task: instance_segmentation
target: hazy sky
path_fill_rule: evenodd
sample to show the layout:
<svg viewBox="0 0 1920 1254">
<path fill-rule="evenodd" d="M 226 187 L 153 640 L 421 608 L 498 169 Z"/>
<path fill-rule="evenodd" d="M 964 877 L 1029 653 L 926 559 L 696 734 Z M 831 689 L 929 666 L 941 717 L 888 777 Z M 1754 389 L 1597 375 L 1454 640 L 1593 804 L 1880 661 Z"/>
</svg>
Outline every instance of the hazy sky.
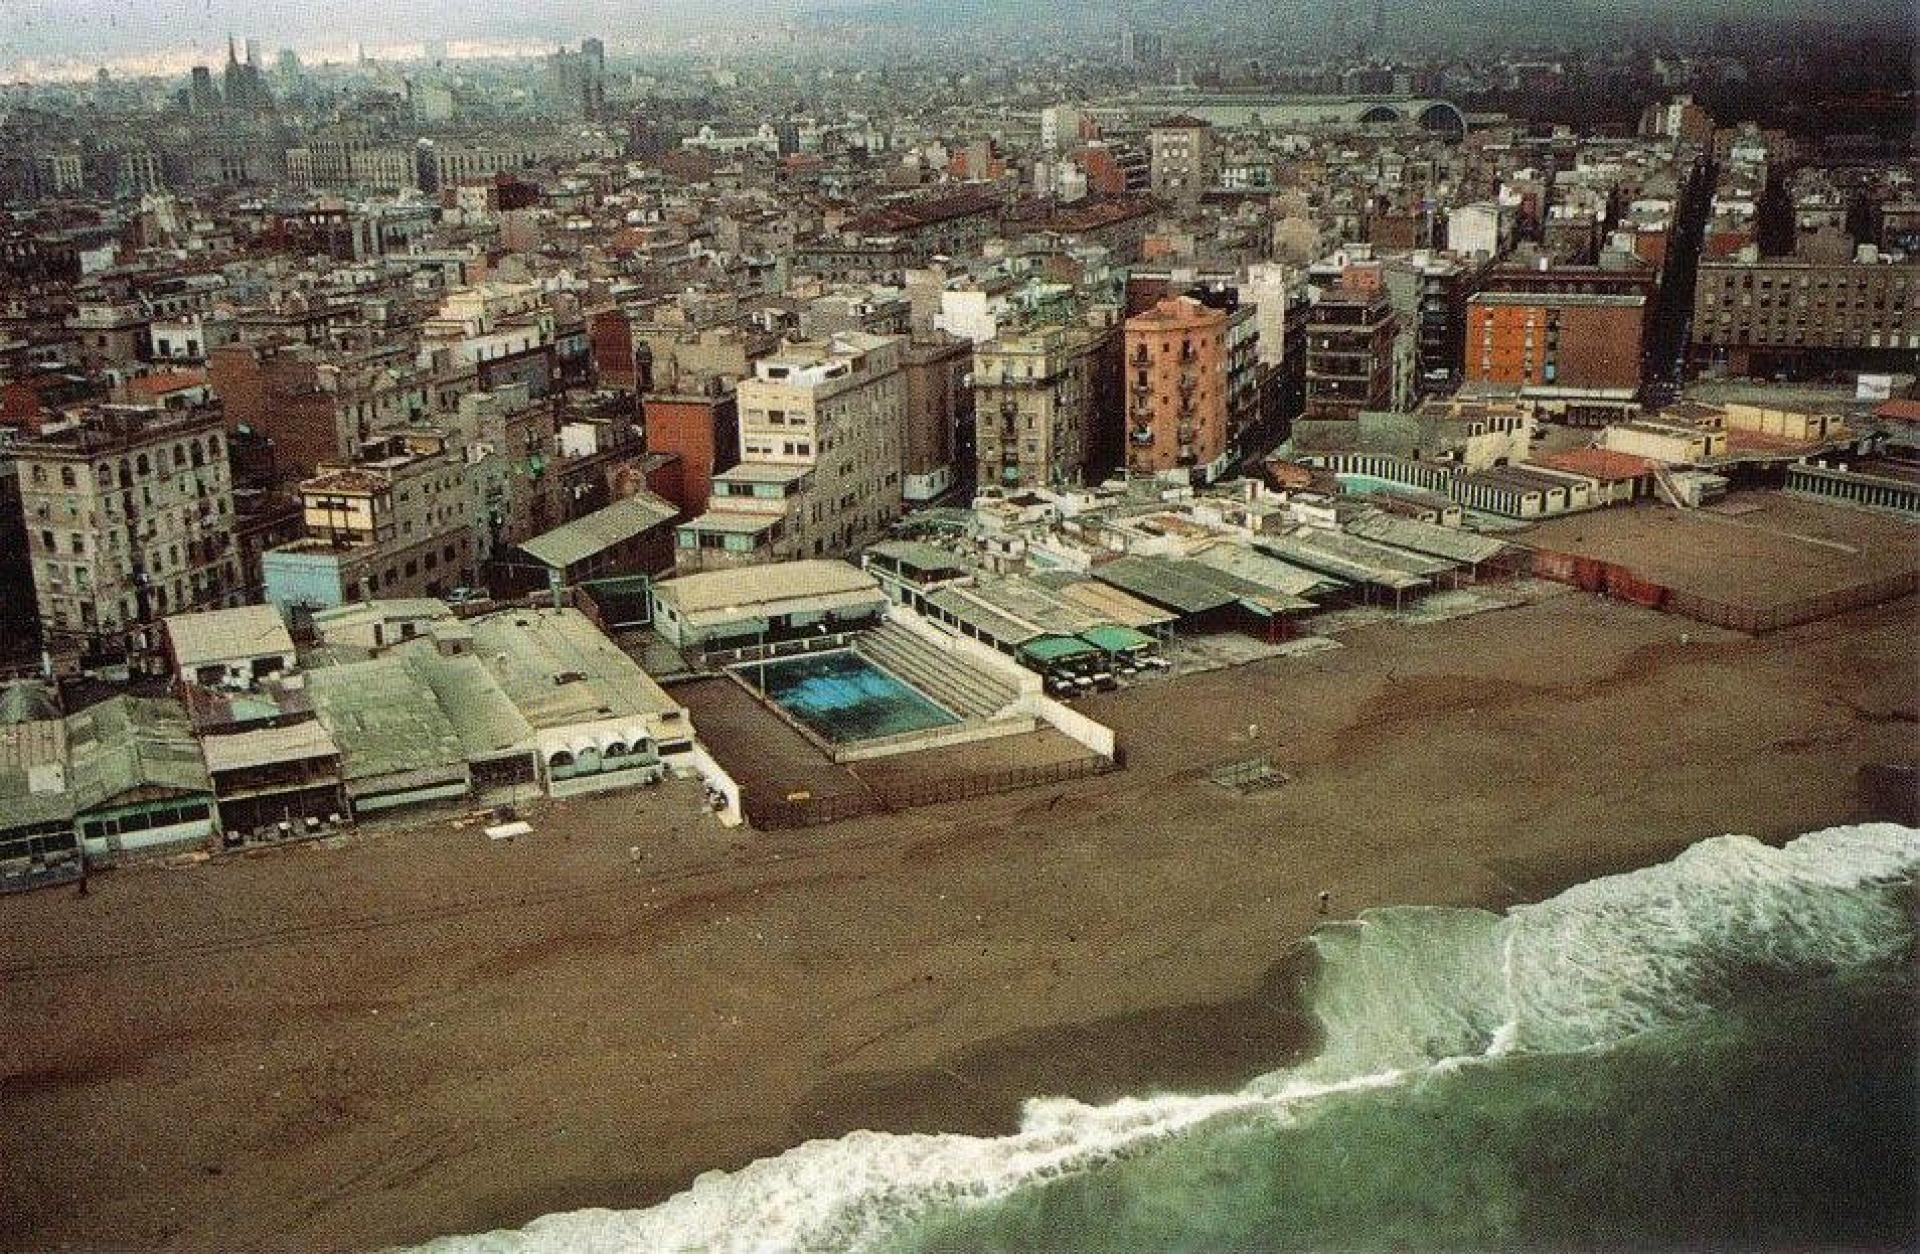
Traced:
<svg viewBox="0 0 1920 1254">
<path fill-rule="evenodd" d="M 416 44 L 426 38 L 525 45 L 600 35 L 616 46 L 666 23 L 686 31 L 717 11 L 735 18 L 869 3 L 873 0 L 276 0 L 0 0 L 0 71 L 121 63 L 129 68 L 174 69 L 192 61 L 223 59 L 226 34 L 258 37 L 270 56 L 279 46 L 347 52 L 357 40 L 372 46 Z M 1554 12 L 1612 16 L 1706 11 L 1714 17 L 1778 16 L 1790 8 L 1834 18 L 1867 10 L 1883 15 L 1915 0 L 1575 0 L 1536 0 L 1525 8 L 1549 24 Z M 1389 0 L 1389 12 L 1401 21 L 1416 13 L 1424 24 L 1471 17 L 1500 0 Z M 1056 20 L 1063 7 L 1151 9 L 1184 14 L 1183 4 L 1166 0 L 1031 0 L 1038 20 Z M 1291 7 L 1315 16 L 1332 3 L 1349 3 L 1356 12 L 1369 11 L 1372 0 L 1268 0 L 1275 13 Z M 877 0 L 938 11 L 950 0 Z M 1244 13 L 1248 0 L 1213 0 Z M 161 52 L 166 57 L 141 65 L 128 59 Z M 1204 11 L 1210 0 L 1186 0 Z M 983 0 L 987 4 L 1015 4 L 1019 0 Z"/>
<path fill-rule="evenodd" d="M 19 0 L 0 0 L 0 63 L 75 61 L 91 64 L 115 61 L 133 54 L 198 50 L 207 58 L 224 58 L 226 34 L 258 37 L 269 56 L 279 47 L 346 49 L 359 40 L 369 44 L 416 43 L 424 38 L 522 41 L 571 39 L 596 30 L 612 38 L 620 24 L 701 10 L 699 0 L 623 0 L 616 4 L 596 4 L 586 0 L 285 0 Z"/>
</svg>

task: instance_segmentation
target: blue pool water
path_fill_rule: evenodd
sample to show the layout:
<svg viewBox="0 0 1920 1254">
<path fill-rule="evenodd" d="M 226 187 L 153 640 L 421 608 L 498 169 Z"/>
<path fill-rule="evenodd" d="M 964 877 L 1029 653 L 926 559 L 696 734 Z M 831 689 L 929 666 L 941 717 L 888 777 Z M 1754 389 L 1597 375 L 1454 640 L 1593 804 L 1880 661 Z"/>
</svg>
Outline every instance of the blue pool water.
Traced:
<svg viewBox="0 0 1920 1254">
<path fill-rule="evenodd" d="M 1419 492 L 1421 490 L 1408 485 L 1399 483 L 1364 474 L 1353 473 L 1336 475 L 1337 479 L 1348 492 L 1359 494 L 1402 494 Z"/>
<path fill-rule="evenodd" d="M 749 682 L 762 686 L 768 697 L 826 739 L 840 744 L 954 724 L 959 720 L 915 690 L 851 652 L 843 650 L 769 662 L 763 667 L 748 663 L 737 668 Z"/>
</svg>

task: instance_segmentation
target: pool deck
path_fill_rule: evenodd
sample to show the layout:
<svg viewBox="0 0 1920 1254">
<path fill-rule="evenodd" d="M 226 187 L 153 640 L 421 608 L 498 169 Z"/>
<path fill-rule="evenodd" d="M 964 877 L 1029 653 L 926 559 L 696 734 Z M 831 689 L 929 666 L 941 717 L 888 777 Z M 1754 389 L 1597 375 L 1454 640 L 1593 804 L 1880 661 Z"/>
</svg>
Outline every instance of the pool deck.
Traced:
<svg viewBox="0 0 1920 1254">
<path fill-rule="evenodd" d="M 803 791 L 821 799 L 866 792 L 859 780 L 789 723 L 759 703 L 741 684 L 724 675 L 676 685 L 675 695 L 687 705 L 700 738 L 714 756 L 750 794 L 776 798 Z"/>
</svg>

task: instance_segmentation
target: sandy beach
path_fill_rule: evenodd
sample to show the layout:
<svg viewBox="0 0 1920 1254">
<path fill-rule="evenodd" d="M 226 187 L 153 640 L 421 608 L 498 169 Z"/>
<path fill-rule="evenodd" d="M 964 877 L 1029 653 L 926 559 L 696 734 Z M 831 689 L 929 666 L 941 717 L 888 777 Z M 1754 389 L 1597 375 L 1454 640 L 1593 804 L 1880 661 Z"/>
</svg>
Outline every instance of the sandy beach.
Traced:
<svg viewBox="0 0 1920 1254">
<path fill-rule="evenodd" d="M 502 844 L 435 814 L 416 828 L 175 868 L 151 867 L 97 877 L 84 899 L 68 889 L 0 899 L 0 1143 L 7 1174 L 0 1243 L 10 1248 L 361 1249 L 522 1223 L 553 1210 L 646 1205 L 713 1169 L 856 1128 L 1001 1131 L 1027 1096 L 1215 1088 L 1254 1075 L 1313 1045 L 1292 991 L 1321 890 L 1336 916 L 1396 902 L 1512 905 L 1730 830 L 1775 839 L 1862 817 L 1854 777 L 1862 763 L 1916 754 L 1912 599 L 1754 640 L 1573 593 L 1448 623 L 1359 629 L 1334 650 L 1140 686 L 1084 703 L 1121 734 L 1129 769 L 1092 779 L 793 833 L 722 832 L 686 785 L 543 808 L 533 836 Z M 1286 786 L 1244 797 L 1209 782 L 1207 767 L 1261 753 L 1291 776 Z"/>
</svg>

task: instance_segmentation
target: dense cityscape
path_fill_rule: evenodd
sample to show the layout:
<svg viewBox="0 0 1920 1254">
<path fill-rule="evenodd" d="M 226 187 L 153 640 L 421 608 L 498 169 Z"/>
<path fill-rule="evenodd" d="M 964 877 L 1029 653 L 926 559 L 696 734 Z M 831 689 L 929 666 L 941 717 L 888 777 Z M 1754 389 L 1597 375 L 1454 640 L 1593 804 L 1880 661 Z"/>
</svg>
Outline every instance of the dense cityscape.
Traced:
<svg viewBox="0 0 1920 1254">
<path fill-rule="evenodd" d="M 367 18 L 134 40 L 134 11 L 33 0 L 0 29 L 0 1003 L 22 1030 L 3 1052 L 7 1248 L 371 1248 L 545 1220 L 481 1249 L 1901 1246 L 1915 1237 L 1909 946 L 1895 890 L 1920 865 L 1913 624 L 1920 573 L 1920 166 L 1910 11 L 1475 5 L 1089 5 L 1037 24 L 1028 5 L 885 3 L 582 19 L 557 4 L 420 38 Z M 1321 1095 L 1509 1049 L 1579 1063 L 1610 1184 L 1568 1202 L 1549 1181 L 1537 1074 L 1487 1076 L 1516 1115 L 1477 1140 L 1514 1194 L 1489 1199 L 1434 1131 L 1366 1142 L 1378 1195 L 1290 1184 L 1203 1208 L 1182 1152 L 1248 1179 L 1350 1160 Z M 1760 988 L 1845 975 L 1870 1009 L 1790 995 L 1796 1043 L 1686 1044 L 1659 1089 L 1607 1102 L 1615 1046 L 1701 1030 L 1698 1017 L 1554 1020 L 1513 986 L 1525 917 L 1589 969 L 1694 989 L 1764 951 Z M 1420 1010 L 1503 944 L 1510 1005 L 1358 1048 L 1342 1015 Z M 1720 1099 L 1672 1150 L 1702 1181 L 1684 1204 L 1624 1109 Z M 1847 943 L 1764 932 L 1818 881 Z M 1798 1107 L 1812 1033 L 1858 1045 L 1815 1086 L 1846 1118 Z M 1287 1112 L 1254 1168 L 1212 1122 Z M 1416 906 L 1471 916 L 1381 954 Z M 1186 1209 L 1160 1228 L 1146 1199 L 1177 1177 Z M 1389 1224 L 1418 1175 L 1424 1227 Z M 1738 882 L 1744 933 L 1707 915 Z"/>
</svg>

